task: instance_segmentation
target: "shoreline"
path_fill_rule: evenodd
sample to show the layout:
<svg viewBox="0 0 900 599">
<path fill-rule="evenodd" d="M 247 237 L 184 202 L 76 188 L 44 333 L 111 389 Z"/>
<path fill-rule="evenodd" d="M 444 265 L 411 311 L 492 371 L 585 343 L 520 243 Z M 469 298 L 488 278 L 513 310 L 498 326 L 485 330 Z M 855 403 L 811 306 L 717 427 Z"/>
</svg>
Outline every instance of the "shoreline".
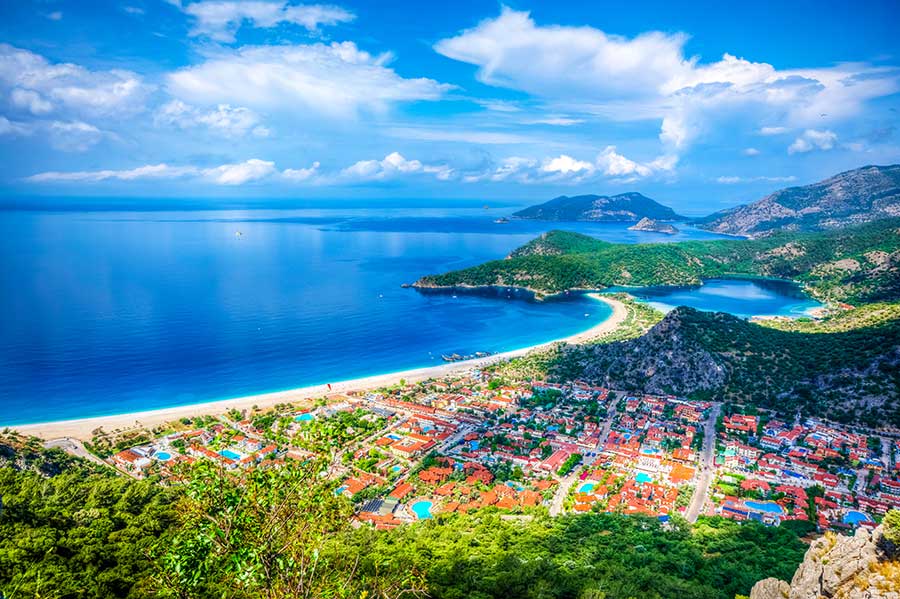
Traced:
<svg viewBox="0 0 900 599">
<path fill-rule="evenodd" d="M 264 409 L 278 404 L 295 402 L 353 391 L 391 386 L 403 379 L 411 383 L 461 372 L 522 356 L 534 350 L 545 348 L 561 342 L 572 343 L 582 343 L 614 330 L 626 319 L 627 311 L 624 304 L 618 300 L 595 293 L 589 293 L 585 296 L 605 303 L 613 309 L 608 318 L 588 329 L 570 336 L 482 358 L 351 379 L 332 383 L 330 390 L 326 384 L 315 385 L 287 390 L 131 413 L 21 425 L 13 425 L 6 428 L 47 440 L 62 438 L 73 438 L 83 441 L 90 441 L 94 430 L 102 427 L 108 432 L 123 429 L 156 427 L 181 418 L 223 414 L 231 409 L 250 409 L 254 406 Z"/>
</svg>

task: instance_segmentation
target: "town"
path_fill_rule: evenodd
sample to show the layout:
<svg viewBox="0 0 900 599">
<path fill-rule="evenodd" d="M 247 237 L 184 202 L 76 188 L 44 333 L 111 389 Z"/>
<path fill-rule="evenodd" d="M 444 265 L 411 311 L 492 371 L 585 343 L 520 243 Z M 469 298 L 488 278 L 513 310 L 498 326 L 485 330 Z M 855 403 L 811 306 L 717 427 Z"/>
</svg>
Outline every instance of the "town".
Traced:
<svg viewBox="0 0 900 599">
<path fill-rule="evenodd" d="M 136 478 L 157 477 L 164 482 L 178 471 L 179 465 L 207 459 L 229 470 L 288 466 L 293 460 L 325 459 L 337 493 L 354 502 L 354 524 L 388 528 L 445 514 L 492 508 L 519 518 L 544 509 L 552 515 L 585 512 L 639 513 L 666 521 L 675 514 L 693 522 L 704 514 L 777 526 L 789 521 L 804 521 L 819 530 L 873 527 L 890 508 L 900 508 L 900 442 L 895 433 L 868 431 L 864 434 L 836 424 L 796 417 L 789 422 L 753 408 L 666 396 L 637 395 L 578 382 L 510 381 L 488 371 L 472 369 L 461 375 L 383 389 L 335 394 L 307 404 L 181 420 L 166 430 L 121 437 L 99 431 L 89 448 L 118 470 Z"/>
</svg>

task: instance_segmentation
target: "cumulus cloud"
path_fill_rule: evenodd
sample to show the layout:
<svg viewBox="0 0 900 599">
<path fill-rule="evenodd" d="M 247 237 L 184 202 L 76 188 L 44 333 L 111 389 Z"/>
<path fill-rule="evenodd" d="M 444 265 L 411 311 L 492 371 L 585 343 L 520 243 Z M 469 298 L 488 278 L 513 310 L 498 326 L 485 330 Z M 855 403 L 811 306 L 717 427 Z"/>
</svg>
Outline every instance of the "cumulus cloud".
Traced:
<svg viewBox="0 0 900 599">
<path fill-rule="evenodd" d="M 52 146 L 62 151 L 79 152 L 86 151 L 101 141 L 106 134 L 94 125 L 79 121 L 52 121 L 45 127 Z"/>
<path fill-rule="evenodd" d="M 361 50 L 352 42 L 324 44 L 243 47 L 233 51 L 224 51 L 212 54 L 203 63 L 176 71 L 167 77 L 167 87 L 171 94 L 182 101 L 207 106 L 225 103 L 262 111 L 287 111 L 294 115 L 308 113 L 336 118 L 354 117 L 361 111 L 382 112 L 397 102 L 438 99 L 452 87 L 426 78 L 403 78 L 386 65 L 392 57 L 388 54 L 373 55 Z"/>
<path fill-rule="evenodd" d="M 190 34 L 194 36 L 206 36 L 217 41 L 226 42 L 234 41 L 237 30 L 244 24 L 259 28 L 271 28 L 284 23 L 298 25 L 310 31 L 316 31 L 322 25 L 328 26 L 351 21 L 355 18 L 354 14 L 341 7 L 321 4 L 291 5 L 283 1 L 255 1 L 251 2 L 229 1 L 200 1 L 188 5 L 182 9 L 196 21 Z"/>
<path fill-rule="evenodd" d="M 260 117 L 253 111 L 244 107 L 233 107 L 228 104 L 220 104 L 209 110 L 204 110 L 187 104 L 179 100 L 173 100 L 158 108 L 155 117 L 155 123 L 172 125 L 185 129 L 197 127 L 203 127 L 213 132 L 228 137 L 240 137 L 251 134 L 257 137 L 266 137 L 270 134 L 270 130 L 260 124 Z"/>
<path fill-rule="evenodd" d="M 124 70 L 93 71 L 78 65 L 67 63 L 52 64 L 40 55 L 5 44 L 0 44 L 0 96 L 8 97 L 12 110 L 33 116 L 53 114 L 65 118 L 76 118 L 83 120 L 94 118 L 115 118 L 129 116 L 143 109 L 145 99 L 151 88 L 137 74 Z"/>
<path fill-rule="evenodd" d="M 417 173 L 433 174 L 438 180 L 448 180 L 452 174 L 452 169 L 445 165 L 427 165 L 417 160 L 408 160 L 398 152 L 392 152 L 382 160 L 367 160 L 359 161 L 348 167 L 343 169 L 340 174 L 341 178 L 354 181 L 370 181 L 390 179 L 402 175 Z"/>
<path fill-rule="evenodd" d="M 317 175 L 320 165 L 320 161 L 315 161 L 311 167 L 298 169 L 286 169 L 282 172 L 282 176 L 288 180 L 298 182 L 310 180 Z"/>
<path fill-rule="evenodd" d="M 757 149 L 753 147 L 748 147 L 748 148 L 743 149 L 742 154 L 749 157 L 758 156 L 761 152 Z"/>
<path fill-rule="evenodd" d="M 702 64 L 697 57 L 687 57 L 683 51 L 687 36 L 680 33 L 647 32 L 632 38 L 611 35 L 592 27 L 538 25 L 528 13 L 504 7 L 498 17 L 484 20 L 476 26 L 437 43 L 434 50 L 447 57 L 478 66 L 477 78 L 486 84 L 528 92 L 551 105 L 571 108 L 623 120 L 661 119 L 659 138 L 669 154 L 683 151 L 697 140 L 722 128 L 717 126 L 729 119 L 742 122 L 768 122 L 759 133 L 772 136 L 791 128 L 813 128 L 824 120 L 834 122 L 861 114 L 867 101 L 900 91 L 900 70 L 854 62 L 826 68 L 780 70 L 767 63 L 755 62 L 726 53 L 717 62 Z"/>
<path fill-rule="evenodd" d="M 827 130 L 823 130 L 807 129 L 801 136 L 797 137 L 794 141 L 788 148 L 788 154 L 805 153 L 815 150 L 829 150 L 833 149 L 837 140 L 837 136 L 833 131 Z"/>
</svg>

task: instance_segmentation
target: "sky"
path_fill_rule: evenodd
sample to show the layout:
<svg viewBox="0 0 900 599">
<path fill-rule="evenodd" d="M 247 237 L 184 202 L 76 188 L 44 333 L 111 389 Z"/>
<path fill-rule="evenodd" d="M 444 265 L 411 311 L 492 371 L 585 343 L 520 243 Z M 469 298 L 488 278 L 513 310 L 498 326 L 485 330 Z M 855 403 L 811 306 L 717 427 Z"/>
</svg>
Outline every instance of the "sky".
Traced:
<svg viewBox="0 0 900 599">
<path fill-rule="evenodd" d="M 900 2 L 729 2 L 402 2 L 394 0 L 325 4 L 270 1 L 159 0 L 91 1 L 21 0 L 0 5 L 0 196 L 12 197 L 66 196 L 252 198 L 467 198 L 542 201 L 561 194 L 642 192 L 685 214 L 704 214 L 762 197 L 778 188 L 810 183 L 861 165 L 900 163 Z"/>
</svg>

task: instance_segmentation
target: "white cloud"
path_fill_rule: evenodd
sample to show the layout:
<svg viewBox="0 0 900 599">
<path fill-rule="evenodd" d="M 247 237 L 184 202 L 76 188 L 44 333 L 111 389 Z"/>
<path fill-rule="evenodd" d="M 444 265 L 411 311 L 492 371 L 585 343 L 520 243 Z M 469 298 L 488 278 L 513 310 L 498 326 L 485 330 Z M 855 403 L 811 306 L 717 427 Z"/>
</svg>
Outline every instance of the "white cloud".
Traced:
<svg viewBox="0 0 900 599">
<path fill-rule="evenodd" d="M 82 152 L 86 151 L 101 141 L 106 134 L 98 128 L 90 124 L 79 121 L 52 121 L 46 128 L 48 132 L 51 145 L 58 150 L 73 152 Z"/>
<path fill-rule="evenodd" d="M 274 162 L 257 159 L 251 159 L 241 163 L 222 165 L 214 168 L 202 170 L 202 174 L 216 183 L 224 185 L 239 185 L 267 177 L 275 171 L 275 167 Z"/>
<path fill-rule="evenodd" d="M 176 178 L 188 175 L 196 175 L 200 171 L 195 167 L 177 167 L 168 165 L 164 163 L 153 165 L 148 165 L 126 170 L 111 170 L 63 172 L 53 171 L 36 174 L 26 178 L 27 181 L 39 183 L 44 182 L 96 182 L 114 179 L 116 180 L 129 181 L 140 179 L 167 179 Z"/>
<path fill-rule="evenodd" d="M 539 124 L 557 126 L 563 126 L 565 127 L 584 123 L 584 119 L 561 116 L 549 116 L 535 119 L 522 121 L 522 124 L 530 125 L 533 124 Z"/>
<path fill-rule="evenodd" d="M 382 160 L 363 160 L 343 169 L 340 173 L 341 178 L 353 181 L 370 181 L 390 179 L 397 176 L 418 173 L 433 174 L 438 180 L 448 180 L 454 172 L 448 165 L 427 165 L 417 160 L 408 160 L 398 152 L 392 152 Z"/>
<path fill-rule="evenodd" d="M 562 155 L 551 159 L 545 159 L 541 167 L 544 172 L 551 173 L 559 173 L 564 175 L 572 173 L 586 172 L 590 172 L 594 169 L 594 165 L 588 162 L 575 159 L 567 155 Z"/>
<path fill-rule="evenodd" d="M 195 166 L 173 166 L 163 163 L 138 167 L 133 169 L 65 172 L 53 171 L 36 174 L 26 178 L 26 181 L 37 183 L 58 182 L 99 182 L 111 180 L 130 181 L 138 180 L 171 179 L 186 177 L 197 177 L 220 185 L 239 185 L 267 177 L 275 171 L 274 162 L 251 159 L 244 162 L 203 169 Z"/>
<path fill-rule="evenodd" d="M 291 5 L 283 1 L 253 1 L 249 2 L 231 1 L 203 1 L 190 4 L 182 9 L 195 20 L 195 25 L 190 34 L 196 36 L 207 36 L 217 41 L 232 42 L 238 29 L 245 23 L 258 28 L 271 28 L 283 23 L 299 25 L 310 31 L 316 31 L 321 25 L 335 25 L 339 23 L 352 21 L 356 15 L 338 6 L 317 4 L 299 5 Z"/>
<path fill-rule="evenodd" d="M 0 95 L 9 97 L 12 108 L 35 115 L 44 115 L 52 113 L 62 118 L 77 118 L 81 120 L 93 118 L 115 118 L 129 116 L 143 109 L 144 101 L 151 88 L 144 84 L 141 77 L 129 71 L 122 70 L 92 71 L 78 65 L 67 63 L 52 64 L 40 55 L 5 44 L 0 44 Z"/>
<path fill-rule="evenodd" d="M 53 11 L 55 12 L 48 13 L 46 16 L 47 19 L 55 21 L 60 21 L 63 17 L 63 13 L 60 11 Z"/>
<path fill-rule="evenodd" d="M 745 148 L 742 152 L 743 155 L 752 157 L 760 155 L 761 152 L 757 149 L 753 147 L 747 147 L 749 148 Z"/>
<path fill-rule="evenodd" d="M 796 176 L 760 176 L 752 177 L 730 176 L 721 176 L 716 178 L 716 182 L 722 184 L 733 184 L 759 182 L 791 182 L 796 180 Z"/>
<path fill-rule="evenodd" d="M 397 138 L 427 141 L 442 141 L 490 145 L 497 145 L 518 144 L 535 142 L 535 138 L 513 132 L 476 129 L 430 127 L 391 127 L 381 131 L 386 135 Z"/>
<path fill-rule="evenodd" d="M 250 134 L 259 137 L 266 137 L 270 134 L 270 130 L 260 124 L 260 117 L 253 111 L 244 107 L 233 107 L 228 104 L 220 104 L 211 110 L 202 110 L 178 100 L 173 100 L 158 108 L 154 119 L 157 124 L 168 124 L 187 129 L 200 126 L 227 137 L 240 137 Z"/>
<path fill-rule="evenodd" d="M 357 116 L 360 111 L 382 112 L 397 102 L 438 99 L 451 87 L 426 78 L 406 79 L 385 65 L 391 57 L 387 54 L 374 56 L 357 48 L 353 42 L 325 44 L 246 47 L 212 54 L 204 63 L 176 71 L 167 77 L 169 93 L 181 100 L 200 105 L 228 104 L 263 111 L 281 111 L 295 115 L 321 115 L 343 119 Z"/>
<path fill-rule="evenodd" d="M 487 84 L 526 92 L 554 106 L 621 120 L 661 119 L 659 138 L 668 153 L 683 151 L 698 139 L 764 122 L 770 123 L 759 132 L 765 135 L 776 135 L 790 128 L 815 128 L 823 123 L 853 118 L 863 112 L 866 101 L 900 92 L 900 70 L 857 62 L 824 68 L 778 70 L 770 64 L 750 61 L 727 53 L 717 62 L 701 64 L 697 57 L 685 57 L 684 46 L 688 36 L 680 33 L 647 32 L 632 38 L 611 35 L 592 27 L 546 26 L 536 24 L 529 14 L 504 7 L 500 15 L 435 44 L 436 51 L 453 59 L 478 66 L 477 78 Z"/>
<path fill-rule="evenodd" d="M 832 150 L 837 140 L 837 135 L 833 132 L 829 130 L 822 130 L 808 129 L 788 147 L 788 154 L 804 153 L 816 150 Z"/>
<path fill-rule="evenodd" d="M 604 175 L 615 177 L 625 177 L 634 176 L 645 177 L 650 175 L 652 171 L 651 167 L 646 165 L 640 164 L 616 152 L 616 146 L 607 146 L 597 159 L 597 166 Z"/>
<path fill-rule="evenodd" d="M 297 182 L 310 180 L 317 174 L 321 163 L 317 161 L 312 164 L 312 167 L 297 169 L 285 169 L 282 173 L 283 177 L 289 180 Z"/>
<path fill-rule="evenodd" d="M 5 116 L 0 115 L 0 135 L 29 135 L 32 131 L 29 127 L 21 123 L 8 120 Z"/>
</svg>

